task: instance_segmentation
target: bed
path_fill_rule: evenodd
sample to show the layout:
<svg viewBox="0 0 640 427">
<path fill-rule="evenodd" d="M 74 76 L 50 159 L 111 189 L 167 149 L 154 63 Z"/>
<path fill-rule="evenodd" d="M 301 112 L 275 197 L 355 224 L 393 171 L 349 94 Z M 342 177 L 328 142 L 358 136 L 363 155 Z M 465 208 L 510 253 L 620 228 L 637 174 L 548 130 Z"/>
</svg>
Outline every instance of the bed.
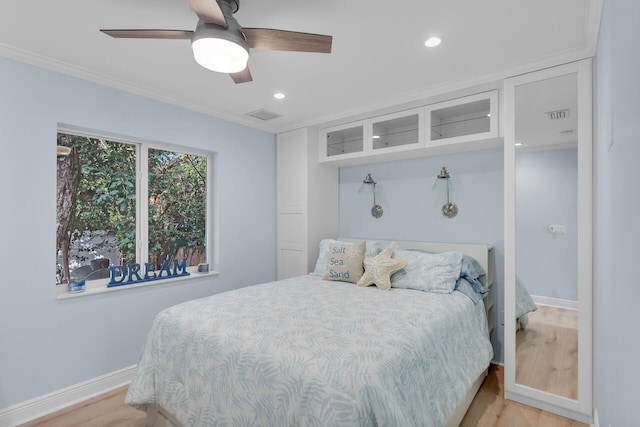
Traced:
<svg viewBox="0 0 640 427">
<path fill-rule="evenodd" d="M 126 404 L 147 411 L 147 425 L 202 426 L 454 426 L 459 424 L 486 374 L 493 353 L 489 338 L 486 298 L 479 304 L 462 292 L 431 292 L 395 287 L 383 292 L 375 286 L 357 286 L 349 282 L 328 280 L 316 273 L 234 290 L 173 306 L 158 314 L 147 337 L 137 369 L 126 397 Z M 477 278 L 487 285 L 491 284 L 493 275 L 492 248 L 485 245 L 436 244 L 421 242 L 395 242 L 399 254 L 411 249 L 426 253 L 459 251 L 478 261 L 487 274 Z M 377 241 L 375 246 L 382 247 L 389 243 Z"/>
<path fill-rule="evenodd" d="M 537 310 L 537 306 L 530 295 L 524 284 L 518 276 L 516 276 L 515 284 L 516 296 L 516 331 L 526 328 L 529 320 L 528 314 Z"/>
</svg>

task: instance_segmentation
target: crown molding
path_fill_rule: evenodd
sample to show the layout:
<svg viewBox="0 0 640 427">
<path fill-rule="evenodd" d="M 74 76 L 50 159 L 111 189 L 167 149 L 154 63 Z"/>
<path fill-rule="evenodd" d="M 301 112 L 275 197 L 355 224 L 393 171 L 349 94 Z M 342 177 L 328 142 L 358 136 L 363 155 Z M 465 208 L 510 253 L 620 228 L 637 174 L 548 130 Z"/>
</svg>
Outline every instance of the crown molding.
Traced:
<svg viewBox="0 0 640 427">
<path fill-rule="evenodd" d="M 296 124 L 290 127 L 280 129 L 276 131 L 281 132 L 297 129 L 303 127 L 324 127 L 337 125 L 389 113 L 431 104 L 446 99 L 447 94 L 449 99 L 497 88 L 501 90 L 504 79 L 588 58 L 595 55 L 595 47 L 587 44 L 583 48 L 566 52 L 521 63 L 508 68 L 491 70 L 486 73 L 429 86 L 421 90 L 406 93 L 382 100 L 378 103 L 363 105 L 359 107 L 332 115 Z"/>
<path fill-rule="evenodd" d="M 603 0 L 587 0 L 585 25 L 583 30 L 584 42 L 580 48 L 520 63 L 508 68 L 491 70 L 481 74 L 426 87 L 418 91 L 413 91 L 382 100 L 375 104 L 364 105 L 332 115 L 300 123 L 295 123 L 279 128 L 276 132 L 282 132 L 305 127 L 321 127 L 332 126 L 374 116 L 416 107 L 440 101 L 438 97 L 448 94 L 466 91 L 468 95 L 476 88 L 478 92 L 493 88 L 502 87 L 502 80 L 519 75 L 592 57 L 596 55 Z"/>
<path fill-rule="evenodd" d="M 262 123 L 257 123 L 249 119 L 243 119 L 192 101 L 171 96 L 163 92 L 130 82 L 117 80 L 105 74 L 67 63 L 45 56 L 0 43 L 0 56 L 13 60 L 94 83 L 100 85 L 120 90 L 168 104 L 186 109 L 231 122 L 264 131 L 275 133 L 275 129 Z"/>
<path fill-rule="evenodd" d="M 372 104 L 365 104 L 327 116 L 320 117 L 305 121 L 280 124 L 259 123 L 249 118 L 232 115 L 197 102 L 169 95 L 163 92 L 130 82 L 117 80 L 107 75 L 41 55 L 36 54 L 0 43 L 0 55 L 11 59 L 144 97 L 266 132 L 279 133 L 306 127 L 325 127 L 410 108 L 413 108 L 442 100 L 446 95 L 461 96 L 472 93 L 473 90 L 484 90 L 502 87 L 503 79 L 595 56 L 597 44 L 603 0 L 588 0 L 587 5 L 583 43 L 581 48 L 521 63 L 508 68 L 488 70 L 484 73 L 429 86 L 422 89 L 392 96 Z"/>
</svg>

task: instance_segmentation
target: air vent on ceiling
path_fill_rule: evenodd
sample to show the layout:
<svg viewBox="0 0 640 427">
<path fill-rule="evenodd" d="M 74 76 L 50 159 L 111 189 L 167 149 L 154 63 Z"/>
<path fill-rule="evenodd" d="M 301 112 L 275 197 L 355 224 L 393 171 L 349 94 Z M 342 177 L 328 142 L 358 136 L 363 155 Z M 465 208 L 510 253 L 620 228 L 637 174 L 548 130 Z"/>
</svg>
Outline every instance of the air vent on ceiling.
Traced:
<svg viewBox="0 0 640 427">
<path fill-rule="evenodd" d="M 263 109 L 258 110 L 247 113 L 246 114 L 246 115 L 265 121 L 271 120 L 278 117 L 281 117 L 282 115 Z"/>
<path fill-rule="evenodd" d="M 549 120 L 555 120 L 567 118 L 569 117 L 569 109 L 564 109 L 562 110 L 550 111 L 545 113 L 545 114 Z"/>
</svg>

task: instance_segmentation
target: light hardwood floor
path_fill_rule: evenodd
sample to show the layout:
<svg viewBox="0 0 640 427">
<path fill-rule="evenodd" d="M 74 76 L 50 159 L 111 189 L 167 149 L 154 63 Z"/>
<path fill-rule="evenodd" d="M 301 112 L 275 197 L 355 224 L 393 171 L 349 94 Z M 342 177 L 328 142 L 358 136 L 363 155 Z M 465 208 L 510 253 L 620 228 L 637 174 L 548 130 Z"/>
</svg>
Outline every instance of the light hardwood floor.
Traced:
<svg viewBox="0 0 640 427">
<path fill-rule="evenodd" d="M 503 367 L 492 365 L 486 378 L 461 424 L 461 427 L 586 427 L 588 425 L 580 423 L 511 401 L 504 401 Z M 145 413 L 129 407 L 123 403 L 126 392 L 126 386 L 20 426 L 22 427 L 144 427 Z"/>
<path fill-rule="evenodd" d="M 578 311 L 542 305 L 538 305 L 538 310 L 529 314 L 529 321 L 526 327 L 517 332 L 516 343 L 516 383 L 528 386 L 572 399 L 577 399 L 578 357 L 578 333 L 577 329 Z"/>
<path fill-rule="evenodd" d="M 488 375 L 476 396 L 459 427 L 588 427 L 588 425 L 553 414 L 512 401 L 504 400 L 504 370 L 502 366 L 492 365 Z"/>
<path fill-rule="evenodd" d="M 122 387 L 46 416 L 24 424 L 20 427 L 129 427 L 145 427 L 146 414 L 143 412 L 130 407 L 124 404 L 124 397 L 126 393 L 127 387 Z"/>
</svg>

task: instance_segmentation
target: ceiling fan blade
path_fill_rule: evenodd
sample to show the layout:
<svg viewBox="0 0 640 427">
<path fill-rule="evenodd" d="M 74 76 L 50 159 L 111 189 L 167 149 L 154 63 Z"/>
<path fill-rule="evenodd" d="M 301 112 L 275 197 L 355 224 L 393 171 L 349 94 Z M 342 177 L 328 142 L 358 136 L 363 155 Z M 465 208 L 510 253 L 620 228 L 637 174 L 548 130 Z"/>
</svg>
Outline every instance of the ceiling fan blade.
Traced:
<svg viewBox="0 0 640 427">
<path fill-rule="evenodd" d="M 219 4 L 216 0 L 188 0 L 191 8 L 202 21 L 218 25 L 224 28 L 228 26 L 225 16 Z"/>
<path fill-rule="evenodd" d="M 248 65 L 243 71 L 236 73 L 231 73 L 230 75 L 236 84 L 248 82 L 252 81 L 252 77 Z"/>
<path fill-rule="evenodd" d="M 169 30 L 151 29 L 147 30 L 143 29 L 101 29 L 100 31 L 115 38 L 137 38 L 160 39 L 190 39 L 194 31 L 178 30 Z"/>
<path fill-rule="evenodd" d="M 242 28 L 250 48 L 269 50 L 294 51 L 307 52 L 330 53 L 332 44 L 332 36 L 290 31 L 260 28 Z"/>
</svg>

